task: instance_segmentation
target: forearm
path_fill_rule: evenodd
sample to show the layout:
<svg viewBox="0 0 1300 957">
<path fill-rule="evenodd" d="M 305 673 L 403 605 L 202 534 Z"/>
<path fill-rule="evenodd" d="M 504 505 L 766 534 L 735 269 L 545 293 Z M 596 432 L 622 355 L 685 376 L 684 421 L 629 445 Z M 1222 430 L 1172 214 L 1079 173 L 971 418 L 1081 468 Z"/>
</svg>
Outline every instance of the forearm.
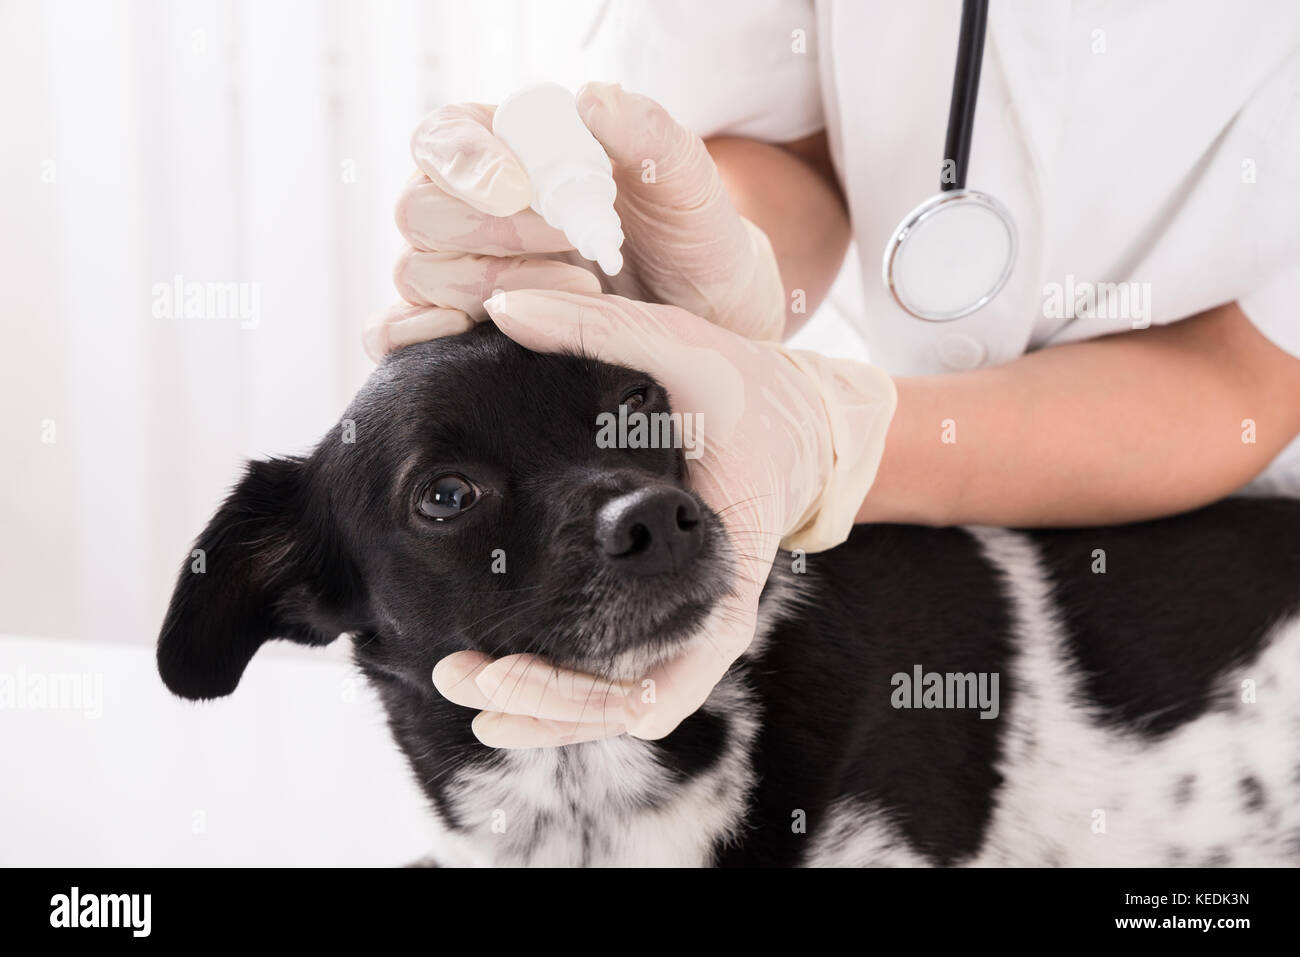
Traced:
<svg viewBox="0 0 1300 957">
<path fill-rule="evenodd" d="M 900 521 L 928 524 L 1085 525 L 1134 521 L 1190 509 L 1228 495 L 1257 475 L 1300 429 L 1300 361 L 1270 343 L 1232 303 L 1176 324 L 1042 350 L 999 367 L 959 374 L 897 380 L 899 400 L 876 482 L 859 512 L 858 522 Z M 1254 422 L 1253 442 L 1243 440 L 1243 420 Z"/>
<path fill-rule="evenodd" d="M 851 237 L 848 215 L 825 153 L 825 135 L 821 134 L 796 143 L 776 146 L 752 140 L 726 137 L 709 140 L 706 145 L 719 170 L 724 186 L 738 211 L 766 232 L 775 252 L 787 298 L 787 337 L 808 319 L 827 294 L 840 269 Z M 802 302 L 795 300 L 796 290 L 802 290 Z M 804 311 L 793 311 L 796 305 Z"/>
</svg>

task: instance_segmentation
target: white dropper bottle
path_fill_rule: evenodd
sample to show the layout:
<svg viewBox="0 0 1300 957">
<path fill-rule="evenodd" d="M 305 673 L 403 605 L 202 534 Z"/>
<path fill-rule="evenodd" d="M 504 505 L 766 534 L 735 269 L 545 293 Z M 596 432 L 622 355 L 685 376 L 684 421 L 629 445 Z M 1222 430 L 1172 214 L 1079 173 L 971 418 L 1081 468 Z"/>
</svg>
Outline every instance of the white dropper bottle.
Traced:
<svg viewBox="0 0 1300 957">
<path fill-rule="evenodd" d="M 528 87 L 511 95 L 496 108 L 492 131 L 515 153 L 529 177 L 533 195 L 531 206 L 553 227 L 561 230 L 583 258 L 597 262 L 605 275 L 614 276 L 622 269 L 623 261 L 620 250 L 624 237 L 614 203 L 616 188 L 608 155 L 580 119 L 573 93 L 558 84 L 548 83 Z"/>
</svg>

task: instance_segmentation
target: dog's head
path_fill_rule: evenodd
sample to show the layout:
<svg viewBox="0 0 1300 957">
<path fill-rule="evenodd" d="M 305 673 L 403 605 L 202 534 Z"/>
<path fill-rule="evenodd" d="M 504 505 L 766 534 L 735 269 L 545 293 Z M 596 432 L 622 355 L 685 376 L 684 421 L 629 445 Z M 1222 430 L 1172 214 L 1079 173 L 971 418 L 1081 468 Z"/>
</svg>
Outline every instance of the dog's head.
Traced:
<svg viewBox="0 0 1300 957">
<path fill-rule="evenodd" d="M 358 657 L 372 669 L 427 687 L 433 663 L 453 650 L 474 649 L 496 656 L 532 651 L 561 666 L 630 677 L 689 638 L 730 585 L 725 536 L 716 515 L 686 488 L 684 451 L 663 440 L 670 400 L 648 375 L 579 356 L 530 354 L 485 323 L 468 334 L 400 349 L 373 374 L 338 424 L 308 457 L 255 462 L 198 539 L 180 574 L 161 633 L 157 663 L 167 687 L 186 698 L 210 698 L 233 692 L 252 654 L 269 638 L 324 645 L 345 632 L 357 635 Z M 622 405 L 625 421 L 651 424 L 626 442 L 609 442 Z"/>
</svg>

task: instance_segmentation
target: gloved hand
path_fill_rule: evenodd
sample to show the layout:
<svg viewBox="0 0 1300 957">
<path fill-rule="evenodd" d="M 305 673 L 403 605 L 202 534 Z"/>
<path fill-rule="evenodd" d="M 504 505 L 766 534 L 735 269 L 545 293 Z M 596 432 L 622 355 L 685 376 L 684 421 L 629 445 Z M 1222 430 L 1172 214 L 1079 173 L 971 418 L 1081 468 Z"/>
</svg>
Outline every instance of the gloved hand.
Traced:
<svg viewBox="0 0 1300 957">
<path fill-rule="evenodd" d="M 395 307 L 371 319 L 365 337 L 367 351 L 376 359 L 401 345 L 460 332 L 486 317 L 481 302 L 497 291 L 537 288 L 593 293 L 604 290 L 647 301 L 673 303 L 748 338 L 779 340 L 786 320 L 786 298 L 768 236 L 734 210 L 701 138 L 676 122 L 656 102 L 612 84 L 589 83 L 580 89 L 576 102 L 583 121 L 610 156 L 617 188 L 616 208 L 625 234 L 623 270 L 610 280 L 574 252 L 563 233 L 550 227 L 530 206 L 531 192 L 527 175 L 509 148 L 490 132 L 495 107 L 464 103 L 440 108 L 424 119 L 412 138 L 412 152 L 419 170 L 397 203 L 397 224 L 408 243 L 395 268 L 395 284 L 407 305 Z"/>
<path fill-rule="evenodd" d="M 500 294 L 484 304 L 493 321 L 512 339 L 534 352 L 576 351 L 652 374 L 669 392 L 676 412 L 701 413 L 702 455 L 688 464 L 690 484 L 722 519 L 736 563 L 734 591 L 704 625 L 686 653 L 645 677 L 654 680 L 654 701 L 646 701 L 641 682 L 628 686 L 560 670 L 535 656 L 515 655 L 493 662 L 477 652 L 461 652 L 440 660 L 433 672 L 434 686 L 453 702 L 481 709 L 473 728 L 482 743 L 498 747 L 534 747 L 570 743 L 623 733 L 653 740 L 665 736 L 698 707 L 754 637 L 759 596 L 779 545 L 816 552 L 844 541 L 875 476 L 896 402 L 894 383 L 885 373 L 868 365 L 785 348 L 772 342 L 751 342 L 676 307 L 641 303 L 610 295 L 584 295 L 550 291 L 517 291 Z"/>
</svg>

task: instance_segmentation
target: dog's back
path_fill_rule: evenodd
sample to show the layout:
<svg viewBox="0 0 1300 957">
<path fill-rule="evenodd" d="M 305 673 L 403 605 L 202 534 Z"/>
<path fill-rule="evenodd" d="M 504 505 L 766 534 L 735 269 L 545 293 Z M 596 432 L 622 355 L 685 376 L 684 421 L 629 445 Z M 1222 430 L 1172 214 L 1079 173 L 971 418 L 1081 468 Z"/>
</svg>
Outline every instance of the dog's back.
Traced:
<svg viewBox="0 0 1300 957">
<path fill-rule="evenodd" d="M 769 840 L 735 846 L 722 860 L 733 863 L 1111 865 L 1300 864 L 1300 501 L 1237 499 L 1170 519 L 1114 528 L 1038 531 L 859 526 L 845 546 L 807 559 L 807 575 L 820 577 L 816 602 L 798 602 L 779 621 L 746 675 L 770 718 L 758 736 L 754 770 L 761 783 L 751 820 Z"/>
</svg>

